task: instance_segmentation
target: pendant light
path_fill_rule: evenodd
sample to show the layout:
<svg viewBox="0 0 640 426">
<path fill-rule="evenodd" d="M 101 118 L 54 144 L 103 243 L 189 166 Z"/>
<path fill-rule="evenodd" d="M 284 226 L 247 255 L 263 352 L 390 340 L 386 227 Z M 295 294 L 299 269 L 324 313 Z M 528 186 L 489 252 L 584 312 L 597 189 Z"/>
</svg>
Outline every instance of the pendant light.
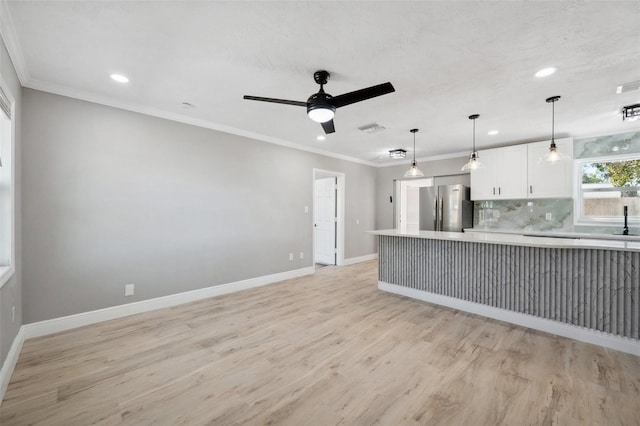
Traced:
<svg viewBox="0 0 640 426">
<path fill-rule="evenodd" d="M 419 177 L 423 177 L 424 173 L 417 168 L 417 165 L 415 157 L 415 151 L 416 153 L 415 144 L 415 134 L 420 130 L 416 129 L 411 129 L 410 132 L 413 133 L 413 161 L 410 169 L 405 173 L 405 177 L 414 178 Z"/>
<path fill-rule="evenodd" d="M 551 141 L 548 152 L 543 156 L 539 159 L 538 163 L 548 163 L 552 164 L 561 161 L 568 160 L 571 158 L 565 153 L 559 151 L 555 142 L 554 135 L 555 115 L 555 111 L 554 104 L 562 97 L 558 96 L 553 96 L 546 99 L 546 102 L 552 104 L 552 135 Z"/>
<path fill-rule="evenodd" d="M 469 119 L 473 121 L 473 146 L 472 151 L 469 157 L 469 161 L 463 166 L 461 170 L 465 172 L 471 172 L 480 168 L 483 168 L 484 166 L 479 160 L 479 156 L 476 150 L 475 145 L 475 120 L 480 117 L 477 113 L 468 117 Z"/>
</svg>

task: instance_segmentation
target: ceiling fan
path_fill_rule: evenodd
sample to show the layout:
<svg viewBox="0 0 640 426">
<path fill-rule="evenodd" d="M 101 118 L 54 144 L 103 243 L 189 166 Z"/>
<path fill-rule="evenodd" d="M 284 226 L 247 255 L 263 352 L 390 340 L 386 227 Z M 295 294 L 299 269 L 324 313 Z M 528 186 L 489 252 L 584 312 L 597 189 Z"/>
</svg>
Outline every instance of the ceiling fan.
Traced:
<svg viewBox="0 0 640 426">
<path fill-rule="evenodd" d="M 324 92 L 323 86 L 327 83 L 330 77 L 330 73 L 323 70 L 319 70 L 314 73 L 314 81 L 321 86 L 319 92 L 312 95 L 308 98 L 306 102 L 280 99 L 251 96 L 245 95 L 243 99 L 277 103 L 306 107 L 309 118 L 321 124 L 326 134 L 334 133 L 335 129 L 333 119 L 336 109 L 348 105 L 386 94 L 391 93 L 395 91 L 393 85 L 389 82 L 343 94 L 334 97 L 329 94 Z"/>
</svg>

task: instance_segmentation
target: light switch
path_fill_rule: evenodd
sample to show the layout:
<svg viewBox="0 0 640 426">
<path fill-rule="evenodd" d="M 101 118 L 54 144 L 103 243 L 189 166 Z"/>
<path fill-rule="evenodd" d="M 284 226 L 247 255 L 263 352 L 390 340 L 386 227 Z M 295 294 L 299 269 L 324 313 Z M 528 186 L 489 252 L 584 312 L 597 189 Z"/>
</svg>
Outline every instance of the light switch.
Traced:
<svg viewBox="0 0 640 426">
<path fill-rule="evenodd" d="M 551 212 L 547 212 L 545 215 L 545 219 L 549 221 L 552 220 L 553 220 L 553 216 Z"/>
<path fill-rule="evenodd" d="M 308 206 L 304 206 L 304 213 L 309 213 L 309 208 Z"/>
</svg>

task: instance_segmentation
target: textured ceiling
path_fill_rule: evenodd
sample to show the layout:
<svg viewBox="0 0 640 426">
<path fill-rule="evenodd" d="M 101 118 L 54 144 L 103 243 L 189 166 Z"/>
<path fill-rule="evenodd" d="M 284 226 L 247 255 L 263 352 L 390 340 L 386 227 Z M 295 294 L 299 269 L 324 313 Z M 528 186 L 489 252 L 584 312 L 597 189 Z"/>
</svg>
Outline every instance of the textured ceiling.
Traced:
<svg viewBox="0 0 640 426">
<path fill-rule="evenodd" d="M 559 136 L 579 137 L 640 130 L 640 121 L 622 123 L 620 107 L 640 102 L 640 91 L 616 94 L 617 85 L 640 79 L 640 1 L 585 2 L 569 1 L 523 2 L 399 2 L 291 1 L 287 2 L 95 1 L 9 1 L 3 4 L 2 31 L 23 85 L 154 114 L 271 141 L 325 151 L 377 164 L 391 164 L 387 151 L 398 147 L 412 151 L 411 127 L 421 129 L 416 138 L 418 159 L 469 151 L 472 126 L 467 116 L 477 112 L 477 145 L 482 148 L 550 138 L 551 109 L 544 99 L 555 94 L 563 97 L 556 105 L 556 130 Z M 304 108 L 242 100 L 244 94 L 304 101 L 318 89 L 312 73 L 321 68 L 333 73 L 325 91 L 334 95 L 389 81 L 395 86 L 397 92 L 339 109 L 335 117 L 336 132 L 320 143 L 315 137 L 323 133 L 319 125 L 308 119 Z M 367 135 L 356 128 L 375 122 L 387 128 L 383 131 Z M 558 67 L 558 73 L 543 79 L 534 77 L 535 71 L 548 66 Z M 115 71 L 129 76 L 130 84 L 121 86 L 108 78 Z M 498 136 L 487 136 L 487 130 L 499 129 Z M 181 102 L 189 102 L 196 107 L 184 110 Z"/>
</svg>

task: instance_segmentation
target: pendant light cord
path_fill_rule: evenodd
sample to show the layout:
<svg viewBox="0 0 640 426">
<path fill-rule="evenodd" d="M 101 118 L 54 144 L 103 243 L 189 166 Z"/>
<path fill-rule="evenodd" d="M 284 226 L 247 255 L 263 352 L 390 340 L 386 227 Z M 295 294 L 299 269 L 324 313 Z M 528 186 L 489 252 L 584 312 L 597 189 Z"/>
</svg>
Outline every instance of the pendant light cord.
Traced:
<svg viewBox="0 0 640 426">
<path fill-rule="evenodd" d="M 413 163 L 415 164 L 416 160 L 415 162 L 416 155 L 415 154 L 416 139 L 415 132 L 413 132 Z"/>
<path fill-rule="evenodd" d="M 552 104 L 552 143 L 554 143 L 554 132 L 555 124 L 554 126 L 555 114 L 555 101 L 553 101 Z"/>
<path fill-rule="evenodd" d="M 413 161 L 412 165 L 416 165 L 416 132 L 418 132 L 418 129 L 411 129 L 410 132 L 413 133 Z"/>
<path fill-rule="evenodd" d="M 473 121 L 473 153 L 477 152 L 476 151 L 475 142 L 475 119 L 471 120 Z"/>
<path fill-rule="evenodd" d="M 551 142 L 550 149 L 555 148 L 555 102 L 559 100 L 562 97 L 558 96 L 553 96 L 546 99 L 546 102 L 552 104 L 552 138 Z"/>
</svg>

